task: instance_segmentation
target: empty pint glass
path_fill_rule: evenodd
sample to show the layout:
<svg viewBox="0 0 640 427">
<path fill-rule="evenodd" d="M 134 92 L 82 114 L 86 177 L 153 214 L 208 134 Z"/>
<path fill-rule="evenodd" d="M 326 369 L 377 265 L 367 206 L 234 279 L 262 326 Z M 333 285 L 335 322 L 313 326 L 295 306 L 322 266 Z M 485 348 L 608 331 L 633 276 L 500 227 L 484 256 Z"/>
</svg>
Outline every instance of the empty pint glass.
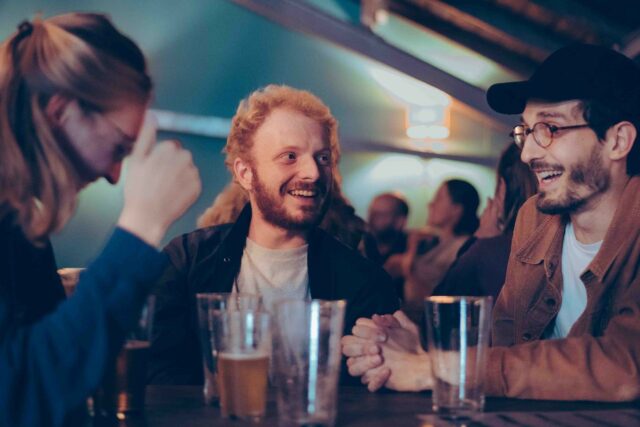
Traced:
<svg viewBox="0 0 640 427">
<path fill-rule="evenodd" d="M 278 415 L 280 426 L 334 426 L 337 411 L 337 392 L 341 360 L 341 350 L 340 339 L 342 335 L 346 301 L 304 301 L 288 300 L 277 303 L 274 310 L 274 323 L 273 374 L 277 389 Z"/>
<path fill-rule="evenodd" d="M 105 418 L 116 418 L 121 419 L 133 414 L 143 412 L 145 401 L 145 390 L 148 358 L 155 298 L 151 295 L 143 308 L 136 326 L 128 335 L 123 347 L 115 360 L 107 369 L 101 385 L 93 397 L 93 410 L 95 416 Z"/>
<path fill-rule="evenodd" d="M 271 354 L 271 335 L 269 314 L 265 312 L 241 310 L 242 311 L 211 311 L 209 314 L 212 339 L 212 344 L 217 350 L 217 379 L 222 417 L 236 418 L 255 421 L 262 419 L 265 415 L 266 405 L 269 362 Z"/>
<path fill-rule="evenodd" d="M 458 297 L 438 296 L 425 299 L 426 322 L 429 352 L 435 382 L 432 396 L 433 410 L 442 415 L 456 419 L 472 418 L 475 414 L 483 410 L 485 398 L 484 385 L 490 328 L 491 306 L 491 297 Z"/>
<path fill-rule="evenodd" d="M 255 311 L 261 308 L 261 298 L 259 295 L 239 293 L 197 293 L 196 298 L 197 310 L 199 326 L 199 336 L 203 359 L 203 374 L 204 378 L 203 395 L 205 404 L 210 405 L 218 404 L 219 396 L 216 377 L 217 350 L 212 344 L 209 323 L 209 313 L 211 312 L 231 310 L 230 311 L 246 310 Z"/>
</svg>

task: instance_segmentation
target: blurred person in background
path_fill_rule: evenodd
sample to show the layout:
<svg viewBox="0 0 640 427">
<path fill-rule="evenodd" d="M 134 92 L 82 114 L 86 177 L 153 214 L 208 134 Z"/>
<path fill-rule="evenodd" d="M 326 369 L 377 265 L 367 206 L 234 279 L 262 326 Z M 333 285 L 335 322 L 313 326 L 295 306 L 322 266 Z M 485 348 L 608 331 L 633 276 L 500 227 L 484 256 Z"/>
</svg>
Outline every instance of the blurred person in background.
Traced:
<svg viewBox="0 0 640 427">
<path fill-rule="evenodd" d="M 156 249 L 169 226 L 194 202 L 200 190 L 200 180 L 189 153 L 170 141 L 155 144 L 155 127 L 145 115 L 152 89 L 143 54 L 135 43 L 115 29 L 107 17 L 97 14 L 75 13 L 21 23 L 16 32 L 0 46 L 0 320 L 0 426 L 57 426 L 73 422 L 86 411 L 86 399 L 98 386 L 109 362 L 118 354 L 128 329 L 133 326 L 151 285 L 164 268 L 167 258 Z M 66 225 L 74 211 L 78 192 L 88 184 L 102 177 L 115 184 L 119 179 L 123 158 L 132 152 L 124 192 L 124 205 L 115 230 L 102 253 L 82 274 L 75 294 L 66 302 L 48 235 Z"/>
<path fill-rule="evenodd" d="M 524 202 L 535 194 L 537 187 L 535 176 L 526 164 L 520 160 L 521 150 L 511 142 L 501 155 L 497 170 L 497 181 L 494 197 L 489 199 L 486 207 L 480 219 L 480 225 L 473 238 L 463 248 L 443 280 L 434 291 L 433 295 L 443 295 L 492 296 L 495 302 L 504 282 L 515 222 L 518 211 Z"/>
<path fill-rule="evenodd" d="M 365 255 L 374 262 L 380 265 L 384 265 L 388 258 L 392 255 L 406 252 L 407 240 L 407 236 L 405 229 L 409 212 L 409 206 L 405 198 L 400 194 L 393 192 L 378 194 L 372 201 L 369 207 L 367 223 L 370 233 L 364 241 L 364 245 Z"/>
<path fill-rule="evenodd" d="M 477 211 L 479 203 L 479 195 L 470 183 L 457 179 L 451 179 L 442 184 L 429 204 L 426 230 L 413 232 L 409 235 L 407 250 L 404 254 L 392 256 L 387 263 L 388 270 L 393 277 L 403 276 L 404 280 L 404 309 L 412 313 L 421 311 L 424 298 L 430 295 L 443 278 L 451 265 L 455 261 L 458 251 L 473 234 L 479 226 Z"/>
<path fill-rule="evenodd" d="M 410 207 L 403 195 L 394 192 L 380 194 L 374 198 L 369 207 L 368 214 L 368 232 L 364 236 L 362 248 L 364 255 L 375 263 L 387 269 L 386 263 L 392 255 L 404 253 L 407 249 L 407 234 L 405 230 Z M 397 274 L 393 278 L 393 283 L 399 298 L 403 299 L 404 276 Z M 393 260 L 389 269 L 393 273 Z"/>
</svg>

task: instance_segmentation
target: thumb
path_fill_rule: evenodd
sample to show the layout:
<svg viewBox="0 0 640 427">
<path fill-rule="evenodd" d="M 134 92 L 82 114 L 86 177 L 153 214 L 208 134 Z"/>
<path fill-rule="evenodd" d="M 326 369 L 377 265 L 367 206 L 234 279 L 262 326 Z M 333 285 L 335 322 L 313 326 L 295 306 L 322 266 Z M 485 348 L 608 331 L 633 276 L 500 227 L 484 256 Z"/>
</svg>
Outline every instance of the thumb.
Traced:
<svg viewBox="0 0 640 427">
<path fill-rule="evenodd" d="M 403 311 L 399 310 L 397 310 L 393 315 L 393 316 L 398 322 L 403 329 L 406 329 L 413 330 L 417 329 L 417 325 L 410 320 Z"/>
<path fill-rule="evenodd" d="M 156 142 L 157 122 L 155 116 L 149 111 L 147 111 L 142 126 L 135 144 L 132 151 L 132 157 L 137 158 L 145 158 L 152 149 Z"/>
</svg>

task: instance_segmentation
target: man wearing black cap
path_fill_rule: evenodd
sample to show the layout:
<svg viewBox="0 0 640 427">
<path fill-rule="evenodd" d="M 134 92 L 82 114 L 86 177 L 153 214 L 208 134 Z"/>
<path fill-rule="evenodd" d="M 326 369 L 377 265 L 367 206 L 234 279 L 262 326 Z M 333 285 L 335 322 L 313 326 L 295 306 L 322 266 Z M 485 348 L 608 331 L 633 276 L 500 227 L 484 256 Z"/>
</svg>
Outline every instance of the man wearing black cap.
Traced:
<svg viewBox="0 0 640 427">
<path fill-rule="evenodd" d="M 538 399 L 622 401 L 640 398 L 640 196 L 640 144 L 635 143 L 640 124 L 640 69 L 627 57 L 606 48 L 589 45 L 574 45 L 559 50 L 550 56 L 528 81 L 492 85 L 487 94 L 489 105 L 502 114 L 521 114 L 520 122 L 513 130 L 514 141 L 522 150 L 522 159 L 538 177 L 539 194 L 528 201 L 520 210 L 515 229 L 505 284 L 493 312 L 493 344 L 488 359 L 486 390 L 488 395 Z M 411 344 L 413 355 L 399 353 L 391 344 L 412 328 L 400 313 L 377 320 L 354 330 L 355 336 L 343 338 L 343 349 L 349 360 L 351 375 L 362 375 L 371 390 L 384 386 L 404 390 L 429 388 L 432 381 L 428 354 Z M 363 344 L 369 336 L 386 335 L 387 343 L 375 346 Z"/>
</svg>

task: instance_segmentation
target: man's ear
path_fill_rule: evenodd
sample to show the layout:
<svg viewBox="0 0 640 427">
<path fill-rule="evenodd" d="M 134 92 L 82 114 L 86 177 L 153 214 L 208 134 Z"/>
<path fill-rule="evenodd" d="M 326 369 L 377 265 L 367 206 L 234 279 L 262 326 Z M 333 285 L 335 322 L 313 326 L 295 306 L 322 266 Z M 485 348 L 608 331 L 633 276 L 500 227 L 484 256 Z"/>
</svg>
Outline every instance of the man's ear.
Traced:
<svg viewBox="0 0 640 427">
<path fill-rule="evenodd" d="M 606 138 L 609 143 L 609 158 L 612 160 L 621 160 L 627 157 L 633 146 L 638 141 L 635 141 L 637 136 L 637 130 L 633 124 L 627 121 L 617 123 L 607 131 Z"/>
<path fill-rule="evenodd" d="M 56 125 L 60 125 L 63 121 L 64 116 L 71 101 L 69 97 L 64 96 L 60 94 L 54 94 L 48 101 L 45 107 L 45 113 L 47 118 L 51 124 Z"/>
<path fill-rule="evenodd" d="M 249 162 L 237 157 L 233 163 L 233 168 L 235 176 L 238 182 L 243 188 L 244 190 L 248 191 L 252 190 L 253 172 Z"/>
</svg>

